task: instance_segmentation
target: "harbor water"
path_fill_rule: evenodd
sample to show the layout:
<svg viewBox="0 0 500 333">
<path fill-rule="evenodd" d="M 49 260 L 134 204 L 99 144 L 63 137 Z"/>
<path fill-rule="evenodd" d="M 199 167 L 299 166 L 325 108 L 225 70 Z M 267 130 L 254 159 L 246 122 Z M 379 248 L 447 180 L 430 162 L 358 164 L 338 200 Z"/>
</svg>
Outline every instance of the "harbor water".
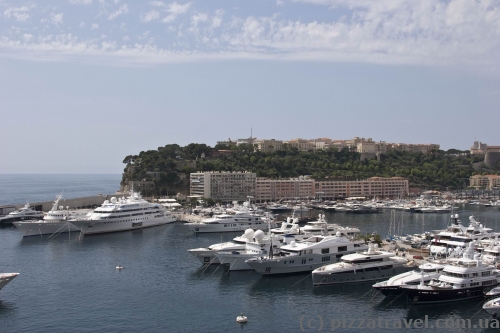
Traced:
<svg viewBox="0 0 500 333">
<path fill-rule="evenodd" d="M 79 233 L 61 234 L 54 238 L 31 237 L 23 239 L 17 230 L 9 227 L 0 229 L 0 272 L 21 272 L 19 276 L 0 292 L 0 332 L 277 332 L 315 332 L 332 330 L 332 320 L 390 319 L 390 326 L 386 329 L 376 328 L 368 331 L 402 331 L 406 328 L 392 328 L 393 322 L 428 318 L 429 327 L 417 331 L 436 332 L 432 327 L 440 319 L 472 319 L 472 325 L 490 317 L 482 309 L 479 300 L 439 305 L 412 306 L 405 298 L 386 298 L 371 291 L 372 282 L 331 286 L 312 287 L 310 274 L 300 275 L 263 277 L 253 272 L 227 272 L 217 266 L 205 267 L 185 250 L 229 240 L 240 233 L 194 235 L 182 222 L 136 231 L 90 236 L 78 239 Z M 383 213 L 367 215 L 351 215 L 343 213 L 325 213 L 329 222 L 359 227 L 364 233 L 377 232 L 383 236 L 388 232 L 391 220 L 398 222 L 402 233 L 412 234 L 446 227 L 450 214 L 415 214 L 398 211 L 393 213 L 387 210 Z M 500 213 L 498 209 L 461 205 L 457 212 L 465 224 L 470 215 L 496 231 L 500 231 Z M 449 329 L 440 327 L 439 332 L 492 332 L 497 330 L 477 328 L 458 330 L 450 325 Z M 367 332 L 365 327 L 336 327 L 335 332 Z M 234 320 L 242 311 L 248 318 L 248 323 L 241 325 Z M 122 270 L 114 269 L 118 265 L 124 266 Z"/>
<path fill-rule="evenodd" d="M 19 204 L 49 201 L 53 201 L 58 194 L 63 193 L 63 198 L 77 198 L 97 195 L 98 194 L 108 195 L 114 193 L 120 189 L 121 175 L 117 174 L 94 175 L 86 174 L 65 174 L 61 175 L 49 174 L 43 174 L 39 175 L 31 174 L 27 175 L 23 174 L 0 174 L 0 205 Z"/>
</svg>

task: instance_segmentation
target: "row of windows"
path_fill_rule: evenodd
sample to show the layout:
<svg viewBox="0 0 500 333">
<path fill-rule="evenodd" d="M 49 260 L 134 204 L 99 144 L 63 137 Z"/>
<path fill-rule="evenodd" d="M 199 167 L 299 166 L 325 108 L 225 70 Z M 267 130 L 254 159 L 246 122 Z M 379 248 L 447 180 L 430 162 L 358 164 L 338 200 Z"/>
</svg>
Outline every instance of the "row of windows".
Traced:
<svg viewBox="0 0 500 333">
<path fill-rule="evenodd" d="M 119 223 L 133 221 L 141 221 L 144 219 L 130 219 L 126 220 L 115 221 L 107 222 L 103 222 L 106 224 L 115 223 Z M 145 218 L 147 219 L 150 217 Z"/>
</svg>

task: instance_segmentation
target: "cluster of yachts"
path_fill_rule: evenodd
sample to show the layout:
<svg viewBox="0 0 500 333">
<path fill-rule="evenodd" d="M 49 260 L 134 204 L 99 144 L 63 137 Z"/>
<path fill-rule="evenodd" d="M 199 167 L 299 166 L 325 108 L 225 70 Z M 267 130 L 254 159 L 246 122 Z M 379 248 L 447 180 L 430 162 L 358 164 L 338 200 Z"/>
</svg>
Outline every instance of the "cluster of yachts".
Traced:
<svg viewBox="0 0 500 333">
<path fill-rule="evenodd" d="M 279 228 L 268 228 L 267 232 L 250 228 L 229 242 L 214 244 L 208 247 L 187 250 L 205 265 L 219 264 L 229 271 L 253 270 L 262 275 L 277 275 L 303 273 L 311 273 L 313 286 L 374 281 L 373 288 L 388 297 L 398 297 L 405 294 L 413 304 L 439 303 L 495 296 L 500 296 L 500 287 L 495 288 L 500 282 L 500 270 L 496 267 L 500 257 L 499 234 L 484 226 L 471 217 L 468 226 L 463 226 L 456 215 L 452 215 L 451 223 L 445 230 L 435 231 L 431 244 L 431 251 L 436 256 L 427 258 L 418 264 L 415 258 L 407 258 L 405 251 L 401 256 L 391 251 L 382 250 L 372 242 L 367 243 L 359 236 L 359 229 L 327 223 L 324 215 L 320 214 L 318 220 L 299 226 L 298 219 L 289 217 Z M 486 302 L 483 308 L 492 314 L 500 312 L 500 297 Z"/>
<path fill-rule="evenodd" d="M 94 210 L 86 209 L 71 210 L 59 205 L 62 198 L 62 194 L 57 197 L 50 211 L 45 214 L 34 210 L 27 204 L 20 209 L 0 218 L 0 225 L 12 224 L 21 231 L 23 237 L 31 236 L 54 235 L 65 232 L 79 231 L 82 235 L 107 233 L 145 228 L 175 222 L 176 218 L 160 204 L 151 203 L 143 199 L 139 194 L 132 191 L 128 198 L 120 198 L 112 197 L 110 201 L 106 200 L 101 206 Z M 0 290 L 15 277 L 20 273 L 0 273 Z"/>
<path fill-rule="evenodd" d="M 114 197 L 106 201 L 96 209 L 70 209 L 59 204 L 62 199 L 62 194 L 57 196 L 50 211 L 45 214 L 34 210 L 27 204 L 20 209 L 0 218 L 0 225 L 12 224 L 21 231 L 23 237 L 31 236 L 54 235 L 64 232 L 80 231 L 83 235 L 114 232 L 139 229 L 175 222 L 176 218 L 160 204 L 151 203 L 142 198 L 140 194 L 132 191 L 129 197 L 118 198 Z"/>
</svg>

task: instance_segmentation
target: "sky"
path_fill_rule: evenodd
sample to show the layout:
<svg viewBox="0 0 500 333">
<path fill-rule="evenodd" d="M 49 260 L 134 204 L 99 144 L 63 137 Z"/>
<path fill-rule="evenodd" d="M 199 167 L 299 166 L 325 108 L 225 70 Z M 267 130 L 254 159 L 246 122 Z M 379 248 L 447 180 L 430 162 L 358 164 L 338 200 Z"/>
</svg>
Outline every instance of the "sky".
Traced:
<svg viewBox="0 0 500 333">
<path fill-rule="evenodd" d="M 122 173 L 125 156 L 171 144 L 205 143 L 213 147 L 217 141 L 253 136 L 262 139 L 327 138 L 348 139 L 356 136 L 397 143 L 437 143 L 444 149 L 469 149 L 475 140 L 500 146 L 500 0 L 249 0 L 173 1 L 85 0 L 36 1 L 0 0 L 0 173 L 97 173 Z"/>
</svg>

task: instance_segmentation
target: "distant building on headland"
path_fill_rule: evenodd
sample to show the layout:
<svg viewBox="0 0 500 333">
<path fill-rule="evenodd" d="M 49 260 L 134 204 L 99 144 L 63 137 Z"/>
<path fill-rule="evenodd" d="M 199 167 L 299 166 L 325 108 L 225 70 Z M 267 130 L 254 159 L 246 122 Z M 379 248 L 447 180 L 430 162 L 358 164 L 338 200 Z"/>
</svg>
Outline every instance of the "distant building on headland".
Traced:
<svg viewBox="0 0 500 333">
<path fill-rule="evenodd" d="M 217 142 L 218 145 L 225 145 L 229 147 L 244 144 L 252 144 L 256 146 L 257 150 L 265 152 L 270 152 L 280 150 L 296 149 L 300 151 L 323 150 L 334 148 L 341 150 L 345 148 L 364 154 L 384 154 L 391 150 L 411 152 L 421 152 L 425 154 L 429 153 L 434 149 L 439 149 L 441 145 L 435 144 L 417 144 L 395 143 L 388 143 L 384 141 L 377 142 L 370 138 L 363 138 L 357 137 L 347 140 L 334 140 L 327 138 L 309 139 L 297 138 L 286 141 L 273 139 L 260 139 L 252 138 L 222 141 Z"/>
<path fill-rule="evenodd" d="M 478 142 L 479 141 L 474 141 L 474 143 L 472 147 L 470 149 L 470 154 L 473 155 L 485 155 L 487 150 L 488 146 L 486 143 Z"/>
<path fill-rule="evenodd" d="M 257 201 L 270 201 L 315 198 L 329 199 L 353 197 L 403 197 L 409 195 L 409 183 L 408 179 L 397 177 L 388 178 L 374 177 L 363 180 L 350 181 L 334 180 L 315 180 L 308 176 L 286 179 L 275 179 L 256 177 L 256 173 L 242 172 L 199 172 L 190 174 L 190 194 L 221 201 L 245 200 L 249 197 L 253 197 Z"/>
<path fill-rule="evenodd" d="M 470 187 L 489 189 L 495 189 L 500 188 L 500 175 L 474 175 L 470 177 Z"/>
</svg>

